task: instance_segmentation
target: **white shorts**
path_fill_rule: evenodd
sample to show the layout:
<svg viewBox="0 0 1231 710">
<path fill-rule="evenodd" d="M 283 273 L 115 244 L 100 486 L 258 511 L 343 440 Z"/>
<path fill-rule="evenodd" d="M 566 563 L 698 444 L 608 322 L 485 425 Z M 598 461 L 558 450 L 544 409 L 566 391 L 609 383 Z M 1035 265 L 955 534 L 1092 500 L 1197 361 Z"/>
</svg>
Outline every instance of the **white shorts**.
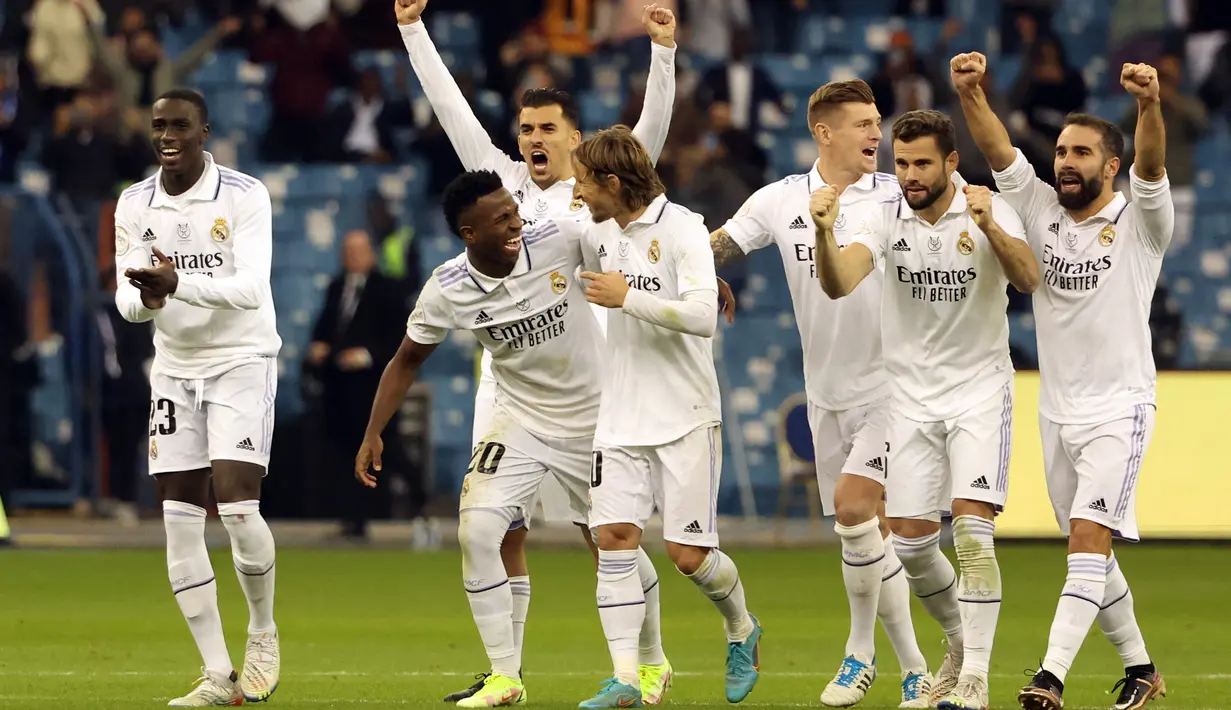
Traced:
<svg viewBox="0 0 1231 710">
<path fill-rule="evenodd" d="M 606 524 L 630 523 L 644 529 L 656 506 L 662 513 L 665 540 L 686 545 L 711 548 L 719 546 L 716 511 L 722 464 L 721 427 L 716 424 L 697 429 L 671 443 L 655 446 L 614 447 L 596 446 L 590 477 L 590 525 L 593 529 Z"/>
<path fill-rule="evenodd" d="M 195 380 L 170 377 L 155 370 L 151 374 L 149 474 L 188 471 L 209 468 L 212 461 L 227 460 L 253 463 L 263 467 L 268 467 L 274 429 L 274 408 L 277 386 L 277 366 L 275 357 L 265 357 L 246 361 L 217 376 Z"/>
<path fill-rule="evenodd" d="M 556 523 L 573 523 L 585 525 L 587 514 L 583 512 L 579 519 L 573 508 L 572 493 L 554 476 L 545 476 L 539 486 L 535 500 L 525 507 L 523 522 L 528 529 L 532 519 Z M 489 374 L 482 374 L 477 385 L 472 433 L 472 452 L 479 443 L 490 426 L 495 412 L 495 403 L 497 387 L 494 377 Z M 586 460 L 583 470 L 588 471 L 590 450 L 587 443 Z M 588 472 L 585 480 L 588 487 Z M 535 512 L 541 505 L 541 512 Z"/>
<path fill-rule="evenodd" d="M 912 518 L 939 521 L 943 513 L 950 511 L 952 499 L 964 499 L 990 503 L 999 513 L 1007 501 L 1008 475 L 1012 436 L 1013 384 L 1010 380 L 994 395 L 964 413 L 945 421 L 917 422 L 903 416 L 891 405 L 889 424 L 891 461 L 886 482 L 886 513 L 889 518 Z"/>
<path fill-rule="evenodd" d="M 1090 520 L 1111 529 L 1116 537 L 1135 542 L 1139 537 L 1135 514 L 1136 491 L 1138 476 L 1154 430 L 1155 410 L 1154 405 L 1140 404 L 1116 419 L 1096 424 L 1056 424 L 1040 415 L 1040 431 L 1043 444 L 1044 467 L 1048 490 L 1057 522 L 1067 536 L 1070 531 L 1070 520 L 1075 518 Z"/>
<path fill-rule="evenodd" d="M 834 495 L 838 478 L 843 474 L 852 474 L 868 478 L 884 485 L 888 462 L 886 432 L 888 399 L 840 411 L 826 410 L 808 402 L 808 419 L 813 436 L 818 483 L 824 515 L 831 516 L 835 514 Z"/>
<path fill-rule="evenodd" d="M 551 439 L 540 437 L 528 431 L 509 416 L 498 410 L 491 419 L 487 430 L 474 447 L 462 486 L 459 510 L 480 509 L 518 508 L 528 521 L 528 513 L 545 481 L 554 477 L 567 493 L 570 510 L 569 521 L 584 525 L 588 517 L 588 497 L 590 460 L 593 447 L 593 438 Z"/>
</svg>

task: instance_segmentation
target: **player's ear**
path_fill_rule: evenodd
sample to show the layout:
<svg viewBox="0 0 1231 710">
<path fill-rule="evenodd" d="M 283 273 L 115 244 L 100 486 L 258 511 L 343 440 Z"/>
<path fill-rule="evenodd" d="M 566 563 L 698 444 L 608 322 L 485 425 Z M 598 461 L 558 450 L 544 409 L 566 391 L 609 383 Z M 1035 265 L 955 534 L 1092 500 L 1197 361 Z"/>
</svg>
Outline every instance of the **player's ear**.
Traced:
<svg viewBox="0 0 1231 710">
<path fill-rule="evenodd" d="M 813 134 L 816 141 L 819 145 L 829 145 L 831 141 L 829 127 L 822 123 L 818 122 L 813 127 Z"/>
<path fill-rule="evenodd" d="M 466 245 L 470 245 L 474 243 L 474 229 L 470 226 L 460 226 L 458 232 L 459 236 Z"/>
<path fill-rule="evenodd" d="M 574 149 L 579 145 L 582 140 L 582 134 L 579 129 L 575 129 L 570 136 L 570 148 Z"/>
<path fill-rule="evenodd" d="M 957 151 L 952 151 L 945 159 L 945 165 L 946 173 L 950 174 L 957 171 L 959 163 L 959 155 Z"/>
<path fill-rule="evenodd" d="M 1109 180 L 1113 179 L 1117 176 L 1121 166 L 1121 162 L 1119 156 L 1114 156 L 1105 163 L 1105 179 Z"/>
<path fill-rule="evenodd" d="M 201 134 L 203 141 L 209 137 L 210 133 L 210 123 L 205 123 L 202 128 Z"/>
</svg>

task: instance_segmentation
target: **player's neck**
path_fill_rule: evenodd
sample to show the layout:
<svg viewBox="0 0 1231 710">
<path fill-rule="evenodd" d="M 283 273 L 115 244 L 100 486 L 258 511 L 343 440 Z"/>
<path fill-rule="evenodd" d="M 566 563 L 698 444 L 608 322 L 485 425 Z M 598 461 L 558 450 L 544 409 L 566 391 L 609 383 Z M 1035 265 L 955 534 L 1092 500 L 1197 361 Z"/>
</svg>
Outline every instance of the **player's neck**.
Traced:
<svg viewBox="0 0 1231 710">
<path fill-rule="evenodd" d="M 1080 223 L 1100 212 L 1114 199 L 1115 195 L 1114 191 L 1107 190 L 1103 192 L 1100 196 L 1084 208 L 1077 210 L 1067 210 L 1070 217 L 1075 223 Z"/>
<path fill-rule="evenodd" d="M 516 266 L 516 263 L 508 264 L 503 263 L 492 260 L 487 260 L 468 249 L 467 252 L 467 259 L 470 265 L 481 274 L 490 278 L 497 279 L 502 279 L 508 276 Z"/>
<path fill-rule="evenodd" d="M 822 180 L 825 184 L 834 188 L 840 196 L 845 189 L 860 180 L 865 173 L 861 170 L 855 169 L 844 169 L 825 160 L 824 156 L 820 156 L 817 163 L 818 171 Z"/>
<path fill-rule="evenodd" d="M 649 204 L 630 211 L 621 213 L 614 216 L 614 219 L 621 229 L 625 229 L 632 222 L 640 218 L 648 208 Z"/>
<path fill-rule="evenodd" d="M 201 178 L 207 166 L 203 156 L 199 165 L 191 167 L 182 173 L 172 173 L 162 172 L 161 179 L 163 190 L 170 196 L 177 196 L 189 191 Z"/>
<path fill-rule="evenodd" d="M 945 191 L 934 203 L 923 210 L 916 211 L 917 215 L 928 223 L 934 225 L 949 209 L 956 194 L 956 186 L 950 181 L 947 186 Z"/>
<path fill-rule="evenodd" d="M 532 177 L 532 181 L 541 190 L 545 191 L 559 182 L 567 181 L 573 178 L 571 169 L 567 174 L 551 175 L 541 179 Z"/>
</svg>

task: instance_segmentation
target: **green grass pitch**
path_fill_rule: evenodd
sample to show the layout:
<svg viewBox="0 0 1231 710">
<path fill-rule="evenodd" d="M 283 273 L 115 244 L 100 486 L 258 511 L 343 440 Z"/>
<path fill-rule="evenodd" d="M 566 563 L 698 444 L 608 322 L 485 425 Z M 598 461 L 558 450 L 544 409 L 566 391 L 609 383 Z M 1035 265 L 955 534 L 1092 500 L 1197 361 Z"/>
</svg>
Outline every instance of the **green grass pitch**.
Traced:
<svg viewBox="0 0 1231 710">
<path fill-rule="evenodd" d="M 276 615 L 282 638 L 282 680 L 270 708 L 442 707 L 442 695 L 467 685 L 487 665 L 460 584 L 458 552 L 424 553 L 360 550 L 284 550 L 278 554 Z M 62 551 L 12 550 L 0 554 L 0 708 L 156 708 L 189 690 L 201 662 L 169 590 L 161 551 Z M 1231 707 L 1231 617 L 1226 613 L 1231 547 L 1152 545 L 1120 548 L 1120 558 L 1134 591 L 1137 612 L 1153 657 L 1167 679 L 1169 694 L 1152 708 L 1214 708 Z M 848 611 L 841 583 L 837 548 L 808 551 L 734 550 L 752 609 L 764 623 L 761 682 L 743 705 L 757 707 L 819 706 L 818 694 L 839 665 L 846 636 Z M 575 708 L 611 670 L 594 602 L 593 564 L 585 551 L 530 551 L 533 592 L 523 668 L 531 707 Z M 1015 708 L 1015 691 L 1043 654 L 1066 563 L 1062 545 L 1001 545 L 999 551 L 1005 590 L 992 667 L 992 708 Z M 667 705 L 724 707 L 722 675 L 725 649 L 721 620 L 708 601 L 659 554 L 655 556 L 662 582 L 664 647 L 678 674 Z M 1068 708 L 1110 708 L 1109 690 L 1120 674 L 1119 658 L 1095 628 L 1070 675 L 1066 696 Z M 232 658 L 240 663 L 248 614 L 225 548 L 213 555 Z M 898 669 L 887 639 L 878 635 L 880 673 L 862 708 L 896 708 Z M 934 669 L 940 664 L 942 633 L 916 602 L 914 615 L 919 639 Z"/>
</svg>

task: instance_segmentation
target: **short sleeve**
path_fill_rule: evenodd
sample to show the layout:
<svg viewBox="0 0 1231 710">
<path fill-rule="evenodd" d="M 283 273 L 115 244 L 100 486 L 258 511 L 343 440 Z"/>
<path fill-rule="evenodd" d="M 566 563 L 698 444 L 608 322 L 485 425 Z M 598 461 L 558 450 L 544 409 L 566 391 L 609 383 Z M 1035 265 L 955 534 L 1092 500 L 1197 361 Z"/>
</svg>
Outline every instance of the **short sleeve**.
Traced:
<svg viewBox="0 0 1231 710">
<path fill-rule="evenodd" d="M 1054 190 L 1051 186 L 1039 179 L 1033 167 L 1020 149 L 1015 149 L 1016 155 L 1015 159 L 1003 172 L 992 171 L 1000 195 L 1018 214 L 1023 220 L 1032 220 L 1044 216 L 1044 212 L 1056 199 Z"/>
<path fill-rule="evenodd" d="M 761 188 L 746 200 L 740 209 L 721 227 L 745 254 L 769 246 L 773 241 L 774 236 L 771 229 L 771 223 L 777 202 L 778 182 Z"/>
<path fill-rule="evenodd" d="M 688 219 L 686 230 L 678 242 L 676 261 L 678 292 L 682 300 L 687 293 L 707 290 L 717 294 L 717 277 L 712 248 L 709 243 L 709 233 L 703 222 L 698 219 Z"/>
<path fill-rule="evenodd" d="M 407 321 L 407 337 L 414 342 L 424 345 L 436 345 L 443 341 L 453 327 L 452 319 L 448 315 L 451 310 L 444 298 L 435 274 L 425 284 Z"/>
<path fill-rule="evenodd" d="M 874 266 L 883 269 L 883 264 L 888 238 L 888 227 L 886 215 L 891 209 L 895 212 L 897 203 L 882 203 L 874 209 L 868 211 L 863 221 L 858 227 L 851 239 L 851 243 L 858 243 L 864 245 L 872 254 Z"/>
<path fill-rule="evenodd" d="M 1007 201 L 998 195 L 992 195 L 992 213 L 993 221 L 1010 237 L 1028 242 L 1024 225 L 1020 216 Z"/>
<path fill-rule="evenodd" d="M 587 267 L 590 263 L 587 259 L 587 248 L 585 243 L 586 227 L 583 223 L 573 220 L 554 220 L 550 222 L 559 230 L 559 240 L 567 252 L 569 260 L 573 267 Z"/>
<path fill-rule="evenodd" d="M 1165 174 L 1159 181 L 1148 181 L 1136 174 L 1134 166 L 1130 166 L 1128 171 L 1130 183 L 1130 190 L 1133 200 L 1130 207 L 1139 221 L 1140 238 L 1152 255 L 1161 256 L 1166 252 L 1173 235 L 1175 219 L 1175 210 L 1169 180 Z"/>
</svg>

